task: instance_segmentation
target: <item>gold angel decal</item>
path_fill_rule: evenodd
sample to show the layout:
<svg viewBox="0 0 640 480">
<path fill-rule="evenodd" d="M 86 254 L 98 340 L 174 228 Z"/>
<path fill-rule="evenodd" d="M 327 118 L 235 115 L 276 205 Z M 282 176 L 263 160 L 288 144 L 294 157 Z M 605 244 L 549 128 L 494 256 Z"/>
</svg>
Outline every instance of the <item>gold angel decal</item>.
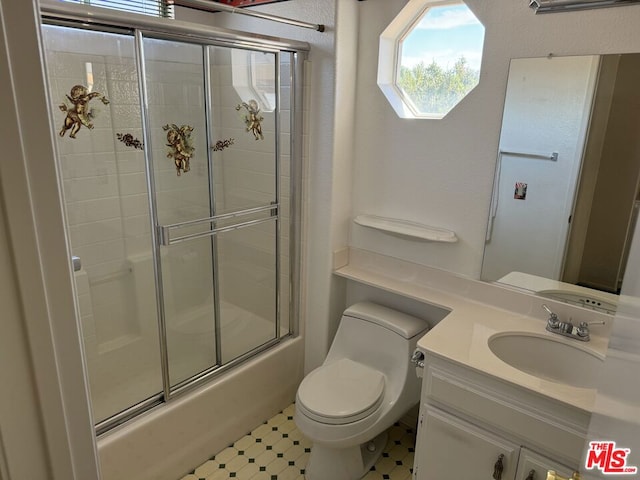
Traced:
<svg viewBox="0 0 640 480">
<path fill-rule="evenodd" d="M 255 140 L 264 139 L 261 123 L 264 119 L 264 117 L 260 115 L 260 109 L 257 101 L 252 99 L 247 102 L 244 102 L 236 106 L 236 111 L 240 111 L 244 107 L 247 113 L 243 117 L 247 132 L 251 132 L 254 136 Z"/>
<path fill-rule="evenodd" d="M 92 110 L 89 106 L 89 102 L 94 98 L 98 97 L 106 105 L 110 103 L 108 99 L 102 94 L 98 92 L 90 92 L 88 88 L 82 85 L 76 85 L 70 89 L 70 94 L 65 96 L 71 102 L 71 106 L 64 103 L 59 105 L 60 110 L 67 113 L 62 127 L 59 133 L 60 137 L 64 136 L 67 130 L 71 130 L 69 136 L 71 138 L 75 138 L 82 125 L 93 130 L 94 126 L 91 121 L 94 115 Z"/>
<path fill-rule="evenodd" d="M 177 175 L 180 176 L 182 172 L 188 172 L 190 169 L 190 160 L 195 150 L 191 143 L 191 133 L 194 128 L 186 124 L 179 127 L 175 124 L 168 124 L 162 127 L 167 133 L 167 145 L 168 149 L 167 158 L 173 158 L 177 171 Z"/>
</svg>

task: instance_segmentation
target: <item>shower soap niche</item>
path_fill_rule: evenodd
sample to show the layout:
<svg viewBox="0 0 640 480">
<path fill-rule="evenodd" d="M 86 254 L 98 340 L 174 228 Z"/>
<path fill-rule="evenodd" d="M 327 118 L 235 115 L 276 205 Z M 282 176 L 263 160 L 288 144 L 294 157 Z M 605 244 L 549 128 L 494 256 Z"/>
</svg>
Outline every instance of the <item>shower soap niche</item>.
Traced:
<svg viewBox="0 0 640 480">
<path fill-rule="evenodd" d="M 449 243 L 454 243 L 458 241 L 458 238 L 454 232 L 450 230 L 434 227 L 410 221 L 381 217 L 373 215 L 359 215 L 354 218 L 354 222 L 359 225 L 392 234 L 417 240 L 425 241 Z"/>
</svg>

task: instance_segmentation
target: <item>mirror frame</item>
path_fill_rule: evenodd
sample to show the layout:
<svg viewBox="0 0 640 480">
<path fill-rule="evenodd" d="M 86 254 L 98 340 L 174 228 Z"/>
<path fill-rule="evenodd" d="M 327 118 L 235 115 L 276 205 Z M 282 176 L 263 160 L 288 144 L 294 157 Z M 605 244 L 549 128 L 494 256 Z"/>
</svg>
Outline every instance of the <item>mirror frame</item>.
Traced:
<svg viewBox="0 0 640 480">
<path fill-rule="evenodd" d="M 640 0 L 529 0 L 529 7 L 534 10 L 536 14 L 553 13 L 583 10 L 632 5 L 640 2 Z"/>
</svg>

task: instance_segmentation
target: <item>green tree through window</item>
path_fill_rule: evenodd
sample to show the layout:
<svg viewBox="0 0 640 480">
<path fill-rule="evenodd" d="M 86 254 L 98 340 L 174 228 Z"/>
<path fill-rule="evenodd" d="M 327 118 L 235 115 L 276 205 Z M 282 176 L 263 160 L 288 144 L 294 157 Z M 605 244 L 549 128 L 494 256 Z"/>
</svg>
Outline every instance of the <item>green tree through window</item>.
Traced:
<svg viewBox="0 0 640 480">
<path fill-rule="evenodd" d="M 460 56 L 451 68 L 445 69 L 434 61 L 427 65 L 421 62 L 412 67 L 401 66 L 396 85 L 403 91 L 405 96 L 413 103 L 418 111 L 436 114 L 445 114 L 449 111 L 472 89 L 478 84 L 480 71 L 472 69 L 464 56 Z"/>
</svg>

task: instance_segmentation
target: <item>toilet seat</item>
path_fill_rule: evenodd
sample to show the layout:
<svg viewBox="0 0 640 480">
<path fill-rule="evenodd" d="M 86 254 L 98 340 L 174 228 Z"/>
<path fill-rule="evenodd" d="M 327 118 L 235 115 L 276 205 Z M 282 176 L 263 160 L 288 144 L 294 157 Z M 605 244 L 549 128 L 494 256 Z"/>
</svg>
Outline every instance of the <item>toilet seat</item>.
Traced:
<svg viewBox="0 0 640 480">
<path fill-rule="evenodd" d="M 368 416 L 376 410 L 382 402 L 385 385 L 384 376 L 381 372 L 346 358 L 327 365 L 323 365 L 310 373 L 302 382 L 298 390 L 296 407 L 306 416 L 321 423 L 339 425 L 355 422 Z"/>
</svg>

